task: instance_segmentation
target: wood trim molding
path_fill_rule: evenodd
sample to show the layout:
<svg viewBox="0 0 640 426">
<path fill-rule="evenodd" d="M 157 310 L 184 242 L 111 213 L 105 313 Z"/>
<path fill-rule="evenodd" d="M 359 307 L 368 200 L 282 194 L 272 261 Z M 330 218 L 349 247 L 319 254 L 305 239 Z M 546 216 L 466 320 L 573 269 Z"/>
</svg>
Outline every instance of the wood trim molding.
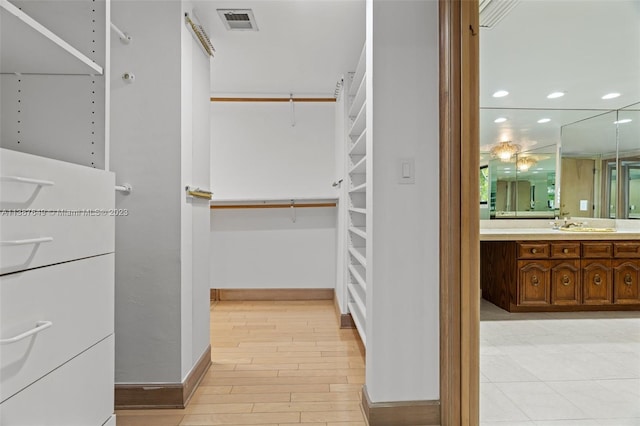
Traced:
<svg viewBox="0 0 640 426">
<path fill-rule="evenodd" d="M 479 196 L 478 191 L 479 151 L 478 131 L 479 123 L 479 81 L 478 77 L 479 57 L 479 16 L 477 0 L 439 0 L 440 44 L 440 305 L 440 388 L 442 424 L 472 426 L 479 425 Z"/>
<path fill-rule="evenodd" d="M 278 301 L 301 300 L 334 300 L 334 288 L 305 289 L 294 288 L 296 289 L 216 289 L 219 301 Z"/>
<path fill-rule="evenodd" d="M 366 387 L 364 386 L 362 392 L 362 408 L 370 426 L 408 426 L 412 425 L 435 426 L 439 426 L 441 423 L 440 411 L 441 411 L 440 401 L 410 401 L 379 403 L 371 403 Z"/>
<path fill-rule="evenodd" d="M 355 323 L 350 313 L 342 313 L 338 301 L 337 294 L 334 294 L 334 306 L 339 326 L 342 329 L 356 329 Z"/>
<path fill-rule="evenodd" d="M 211 347 L 210 344 L 182 383 L 159 383 L 137 384 L 115 384 L 114 394 L 115 398 L 115 409 L 148 409 L 171 408 L 185 408 L 202 379 L 212 364 L 211 359 Z"/>
<path fill-rule="evenodd" d="M 210 289 L 210 300 L 211 302 L 218 301 L 220 300 L 219 291 L 218 289 Z"/>
</svg>

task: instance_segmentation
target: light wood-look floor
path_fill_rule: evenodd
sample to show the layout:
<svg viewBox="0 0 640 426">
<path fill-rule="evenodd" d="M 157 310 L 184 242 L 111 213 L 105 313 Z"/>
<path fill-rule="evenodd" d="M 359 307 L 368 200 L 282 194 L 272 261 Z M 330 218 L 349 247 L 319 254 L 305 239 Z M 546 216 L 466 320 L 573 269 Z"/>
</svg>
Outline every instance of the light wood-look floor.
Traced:
<svg viewBox="0 0 640 426">
<path fill-rule="evenodd" d="M 231 302 L 223 301 L 211 306 L 211 322 L 212 366 L 186 409 L 180 410 L 120 410 L 116 412 L 118 426 L 138 426 L 251 425 L 272 426 L 298 424 L 309 426 L 366 426 L 360 404 L 362 386 L 364 382 L 364 352 L 355 330 L 339 330 L 333 301 L 267 302 Z"/>
</svg>

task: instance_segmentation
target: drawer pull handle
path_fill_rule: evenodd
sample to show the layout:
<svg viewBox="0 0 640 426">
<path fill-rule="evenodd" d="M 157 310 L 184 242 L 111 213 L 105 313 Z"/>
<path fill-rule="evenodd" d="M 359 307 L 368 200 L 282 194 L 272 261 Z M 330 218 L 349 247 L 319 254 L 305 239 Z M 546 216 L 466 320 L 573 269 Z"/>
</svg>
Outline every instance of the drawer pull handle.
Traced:
<svg viewBox="0 0 640 426">
<path fill-rule="evenodd" d="M 0 241 L 0 246 L 17 246 L 22 245 L 37 244 L 49 242 L 53 241 L 53 237 L 43 237 L 39 238 L 34 238 L 30 239 L 16 240 Z"/>
<path fill-rule="evenodd" d="M 624 283 L 627 285 L 632 285 L 633 281 L 632 278 L 630 274 L 626 274 L 624 278 Z"/>
<path fill-rule="evenodd" d="M 594 279 L 593 281 L 595 285 L 601 285 L 602 280 L 599 274 L 595 274 Z"/>
<path fill-rule="evenodd" d="M 569 276 L 565 275 L 563 275 L 562 282 L 563 285 L 566 286 L 570 285 L 571 280 L 570 280 Z"/>
<path fill-rule="evenodd" d="M 537 253 L 537 249 L 536 248 L 532 248 L 531 251 L 532 254 L 536 254 Z"/>
<path fill-rule="evenodd" d="M 533 276 L 531 279 L 531 283 L 533 286 L 537 286 L 539 285 L 539 281 L 537 277 L 538 276 Z"/>
<path fill-rule="evenodd" d="M 23 183 L 32 184 L 40 186 L 52 186 L 56 184 L 52 181 L 38 179 L 28 178 L 17 176 L 3 176 L 0 180 L 5 181 Z"/>
<path fill-rule="evenodd" d="M 565 248 L 561 251 L 565 254 L 569 253 L 569 249 L 567 248 Z"/>
<path fill-rule="evenodd" d="M 50 321 L 36 321 L 36 327 L 28 331 L 13 337 L 5 339 L 0 339 L 0 343 L 1 345 L 14 343 L 36 334 L 52 326 L 54 324 Z"/>
</svg>

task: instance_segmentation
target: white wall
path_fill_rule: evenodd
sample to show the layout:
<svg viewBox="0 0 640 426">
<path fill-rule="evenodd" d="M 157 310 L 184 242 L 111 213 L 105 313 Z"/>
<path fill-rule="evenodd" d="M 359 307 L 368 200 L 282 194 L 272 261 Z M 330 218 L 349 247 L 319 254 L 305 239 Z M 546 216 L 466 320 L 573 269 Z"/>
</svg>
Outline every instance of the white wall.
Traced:
<svg viewBox="0 0 640 426">
<path fill-rule="evenodd" d="M 211 109 L 212 160 L 211 184 L 215 199 L 252 198 L 256 199 L 313 196 L 334 197 L 338 195 L 331 185 L 334 180 L 334 103 L 295 103 L 295 126 L 291 126 L 291 108 L 288 102 L 278 103 L 212 102 Z"/>
<path fill-rule="evenodd" d="M 334 148 L 334 103 L 301 103 L 295 105 L 295 126 L 291 126 L 291 106 L 287 103 L 212 103 L 212 167 L 211 176 L 214 199 L 264 199 L 300 197 L 338 197 L 338 190 L 330 186 L 335 179 Z M 253 209 L 211 210 L 211 288 L 334 288 L 336 279 L 336 208 L 297 208 L 293 223 L 291 208 L 277 209 Z"/>
<path fill-rule="evenodd" d="M 333 288 L 335 284 L 336 270 L 336 208 L 301 208 L 296 210 L 296 222 L 292 222 L 290 209 L 262 209 L 216 210 L 211 214 L 211 288 Z"/>
<path fill-rule="evenodd" d="M 180 321 L 180 187 L 180 108 L 181 104 L 180 69 L 180 3 L 176 1 L 120 1 L 112 3 L 112 20 L 121 28 L 135 34 L 135 42 L 125 46 L 112 34 L 111 165 L 118 183 L 131 183 L 135 189 L 131 195 L 116 194 L 116 207 L 128 210 L 130 215 L 116 218 L 115 329 L 116 341 L 116 383 L 177 382 L 181 380 Z M 137 78 L 133 84 L 125 83 L 120 76 L 125 72 L 133 72 Z"/>
<path fill-rule="evenodd" d="M 371 267 L 367 267 L 367 324 L 366 387 L 372 402 L 439 400 L 439 131 L 438 102 L 439 97 L 438 50 L 438 3 L 430 0 L 367 0 L 367 131 L 373 169 L 372 191 L 367 200 L 369 210 L 367 230 L 371 230 L 367 248 Z M 413 158 L 415 162 L 415 184 L 398 184 L 398 161 L 404 158 Z"/>
<path fill-rule="evenodd" d="M 210 249 L 209 244 L 210 238 L 209 201 L 188 197 L 183 197 L 181 203 L 181 301 L 182 379 L 183 381 L 210 344 L 209 326 L 210 322 L 209 265 Z M 181 173 L 180 191 L 188 185 L 207 189 L 210 181 L 210 115 L 209 111 L 210 73 L 210 57 L 205 55 L 186 25 L 181 25 L 182 46 L 181 77 L 182 91 L 181 125 L 182 133 Z M 193 17 L 193 4 L 183 2 L 183 11 Z"/>
<path fill-rule="evenodd" d="M 190 34 L 185 30 L 184 11 L 189 8 L 179 0 L 137 1 L 112 2 L 112 20 L 122 29 L 132 34 L 134 41 L 123 45 L 116 36 L 112 35 L 111 165 L 119 183 L 129 183 L 134 187 L 131 195 L 116 195 L 116 207 L 128 210 L 129 215 L 118 217 L 116 224 L 116 313 L 115 317 L 116 351 L 116 383 L 181 383 L 209 344 L 209 279 L 208 272 L 209 210 L 207 201 L 197 202 L 186 197 L 184 187 L 187 183 L 207 187 L 209 183 L 209 79 L 208 60 L 201 55 Z M 125 83 L 120 76 L 126 72 L 135 73 L 134 83 Z"/>
</svg>

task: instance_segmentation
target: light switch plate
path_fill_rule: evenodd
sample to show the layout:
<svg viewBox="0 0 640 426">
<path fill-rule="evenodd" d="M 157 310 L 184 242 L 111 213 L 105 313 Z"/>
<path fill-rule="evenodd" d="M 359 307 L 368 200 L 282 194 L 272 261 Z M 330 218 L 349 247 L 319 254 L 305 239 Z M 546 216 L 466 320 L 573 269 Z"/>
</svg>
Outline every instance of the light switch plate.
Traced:
<svg viewBox="0 0 640 426">
<path fill-rule="evenodd" d="M 412 158 L 404 158 L 398 160 L 397 169 L 398 183 L 403 184 L 415 184 L 415 160 Z"/>
<path fill-rule="evenodd" d="M 588 200 L 580 200 L 580 211 L 588 211 Z"/>
</svg>

